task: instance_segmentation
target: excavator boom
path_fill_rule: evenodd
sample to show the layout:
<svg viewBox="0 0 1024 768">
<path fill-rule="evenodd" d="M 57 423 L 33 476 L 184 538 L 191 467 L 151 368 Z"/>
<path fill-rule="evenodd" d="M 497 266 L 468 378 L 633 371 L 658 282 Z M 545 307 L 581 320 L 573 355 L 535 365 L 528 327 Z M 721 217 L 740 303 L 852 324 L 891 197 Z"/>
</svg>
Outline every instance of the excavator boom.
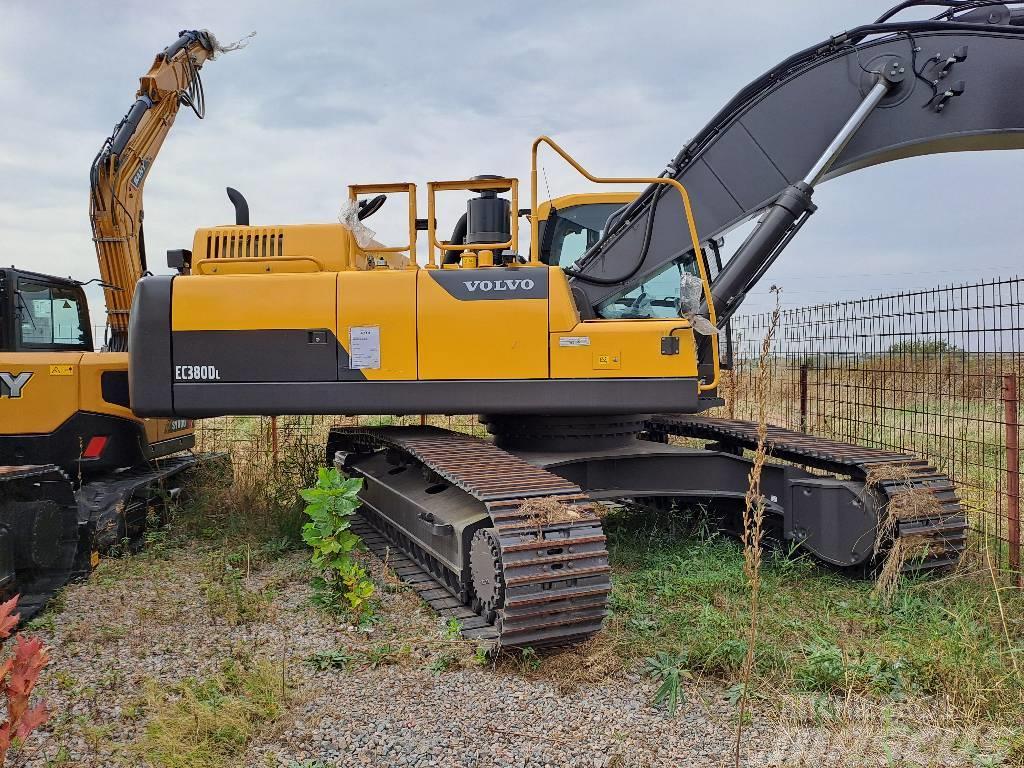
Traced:
<svg viewBox="0 0 1024 768">
<path fill-rule="evenodd" d="M 1024 66 L 1024 9 L 1008 9 L 1015 4 L 941 3 L 949 8 L 934 20 L 902 22 L 888 20 L 898 10 L 928 3 L 903 3 L 879 21 L 835 36 L 790 57 L 745 87 L 673 158 L 663 175 L 679 180 L 690 194 L 697 229 L 704 241 L 713 241 L 768 208 L 793 186 L 807 182 L 806 199 L 795 206 L 787 202 L 789 227 L 773 222 L 776 232 L 760 232 L 756 242 L 729 262 L 712 287 L 720 322 L 726 319 L 812 211 L 810 197 L 814 184 L 863 168 L 908 157 L 958 151 L 1024 148 L 1024 101 L 1016 95 Z M 674 264 L 690 262 L 694 256 L 679 196 L 653 184 L 609 223 L 602 238 L 579 259 L 569 274 L 580 313 L 600 316 L 609 304 Z M 883 78 L 892 78 L 880 96 L 834 154 L 828 151 L 855 114 L 867 103 L 872 90 Z M 654 220 L 647 249 L 642 247 L 651 216 Z"/>
<path fill-rule="evenodd" d="M 181 105 L 189 105 L 200 119 L 204 116 L 205 104 L 199 72 L 205 61 L 215 55 L 216 43 L 208 31 L 182 31 L 177 41 L 157 55 L 149 71 L 141 77 L 137 99 L 97 154 L 90 172 L 90 218 L 107 310 L 110 333 L 108 348 L 112 351 L 124 351 L 127 347 L 128 318 L 135 285 L 147 270 L 143 225 L 143 186 Z"/>
</svg>

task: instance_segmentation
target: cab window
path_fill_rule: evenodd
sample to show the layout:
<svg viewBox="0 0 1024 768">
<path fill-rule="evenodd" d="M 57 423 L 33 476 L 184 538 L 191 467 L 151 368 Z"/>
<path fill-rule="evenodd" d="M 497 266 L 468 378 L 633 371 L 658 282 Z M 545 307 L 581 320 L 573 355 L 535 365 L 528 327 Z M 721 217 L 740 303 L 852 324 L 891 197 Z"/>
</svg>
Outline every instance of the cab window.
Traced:
<svg viewBox="0 0 1024 768">
<path fill-rule="evenodd" d="M 15 296 L 16 313 L 19 336 L 19 347 L 23 349 L 88 349 L 90 341 L 87 330 L 86 309 L 83 294 L 75 288 L 20 278 Z"/>
<path fill-rule="evenodd" d="M 595 203 L 584 205 L 578 205 L 556 210 L 548 220 L 542 223 L 542 229 L 540 233 L 541 259 L 544 263 L 554 266 L 569 267 L 597 242 L 602 234 L 608 218 L 617 210 L 623 207 L 623 203 Z"/>
<path fill-rule="evenodd" d="M 681 313 L 680 298 L 681 277 L 684 271 L 690 274 L 699 275 L 696 263 L 691 257 L 684 262 L 677 262 L 670 265 L 661 272 L 627 293 L 613 299 L 598 309 L 598 315 L 608 319 L 662 319 L 679 317 Z"/>
</svg>

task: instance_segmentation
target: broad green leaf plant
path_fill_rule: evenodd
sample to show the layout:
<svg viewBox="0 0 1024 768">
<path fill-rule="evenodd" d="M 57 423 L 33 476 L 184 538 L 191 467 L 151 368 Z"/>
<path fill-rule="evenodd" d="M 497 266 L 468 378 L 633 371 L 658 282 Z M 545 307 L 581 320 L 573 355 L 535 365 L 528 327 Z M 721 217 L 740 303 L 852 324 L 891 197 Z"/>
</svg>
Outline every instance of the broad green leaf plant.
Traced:
<svg viewBox="0 0 1024 768">
<path fill-rule="evenodd" d="M 305 513 L 311 520 L 303 525 L 302 538 L 313 549 L 312 562 L 322 575 L 313 580 L 315 602 L 327 609 L 351 614 L 358 620 L 365 618 L 374 589 L 365 569 L 356 562 L 351 554 L 362 545 L 360 538 L 350 530 L 352 516 L 360 505 L 358 494 L 363 482 L 361 478 L 344 478 L 336 468 L 319 468 L 316 486 L 300 491 L 301 498 L 306 502 Z"/>
</svg>

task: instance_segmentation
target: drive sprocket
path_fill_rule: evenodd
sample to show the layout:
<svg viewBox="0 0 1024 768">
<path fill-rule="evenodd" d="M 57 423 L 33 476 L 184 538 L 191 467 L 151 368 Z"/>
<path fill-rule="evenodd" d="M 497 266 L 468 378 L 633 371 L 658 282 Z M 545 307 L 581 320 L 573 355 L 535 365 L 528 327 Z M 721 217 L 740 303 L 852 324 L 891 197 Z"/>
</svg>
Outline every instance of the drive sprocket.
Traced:
<svg viewBox="0 0 1024 768">
<path fill-rule="evenodd" d="M 500 545 L 495 530 L 491 528 L 477 530 L 472 539 L 470 549 L 470 569 L 474 594 L 471 607 L 490 623 L 495 621 L 498 610 L 504 606 L 505 598 L 505 584 Z"/>
</svg>

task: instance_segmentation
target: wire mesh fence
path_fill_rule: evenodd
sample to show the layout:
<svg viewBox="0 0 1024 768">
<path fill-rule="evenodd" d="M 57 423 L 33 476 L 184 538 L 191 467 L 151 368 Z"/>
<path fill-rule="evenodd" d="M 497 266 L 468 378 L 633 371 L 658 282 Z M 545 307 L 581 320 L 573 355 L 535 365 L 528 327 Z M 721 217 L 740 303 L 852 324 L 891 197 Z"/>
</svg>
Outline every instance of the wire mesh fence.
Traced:
<svg viewBox="0 0 1024 768">
<path fill-rule="evenodd" d="M 771 358 L 772 376 L 768 412 L 771 423 L 868 446 L 910 452 L 925 458 L 955 481 L 968 512 L 976 546 L 987 546 L 998 565 L 1020 571 L 1020 459 L 1017 447 L 1024 355 L 1022 349 L 1024 277 L 912 292 L 781 311 Z M 230 450 L 238 462 L 323 449 L 328 431 L 334 424 L 409 425 L 425 423 L 486 437 L 486 429 L 472 416 L 427 416 L 342 418 L 330 416 L 294 416 L 275 419 L 247 417 L 209 420 L 198 425 L 198 446 Z M 734 317 L 732 324 L 733 369 L 723 373 L 721 393 L 728 403 L 720 412 L 733 418 L 755 419 L 754 380 L 761 343 L 771 321 L 770 313 Z"/>
<path fill-rule="evenodd" d="M 867 446 L 904 451 L 922 456 L 954 480 L 969 514 L 977 546 L 988 546 L 1000 566 L 1020 571 L 1020 513 L 1019 402 L 1021 395 L 1024 278 L 1010 278 L 781 311 L 771 360 L 772 376 L 769 418 L 773 423 Z M 733 320 L 733 370 L 725 374 L 722 393 L 729 404 L 722 410 L 736 418 L 755 418 L 754 380 L 761 341 L 771 321 L 771 313 L 739 317 Z"/>
</svg>

